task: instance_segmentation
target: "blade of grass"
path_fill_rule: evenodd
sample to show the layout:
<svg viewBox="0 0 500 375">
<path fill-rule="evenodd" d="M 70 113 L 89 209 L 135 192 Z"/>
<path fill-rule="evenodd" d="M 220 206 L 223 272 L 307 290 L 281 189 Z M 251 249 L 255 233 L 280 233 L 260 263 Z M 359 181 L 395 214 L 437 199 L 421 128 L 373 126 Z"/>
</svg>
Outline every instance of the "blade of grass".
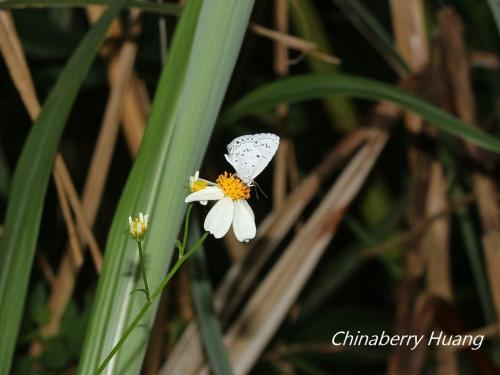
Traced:
<svg viewBox="0 0 500 375">
<path fill-rule="evenodd" d="M 497 0 L 487 0 L 488 4 L 490 8 L 496 24 L 498 30 L 499 36 L 500 34 L 500 2 Z"/>
<path fill-rule="evenodd" d="M 32 120 L 35 120 L 40 111 L 40 105 L 36 94 L 32 77 L 18 36 L 11 15 L 6 11 L 0 11 L 0 37 L 2 48 L 1 50 L 7 63 L 11 77 L 20 93 L 23 102 Z M 82 238 L 89 246 L 91 254 L 98 272 L 100 272 L 102 261 L 101 253 L 90 228 L 86 220 L 83 220 L 81 205 L 75 188 L 61 154 L 57 154 L 54 165 L 53 174 L 57 191 L 63 192 L 60 203 L 64 213 L 65 198 L 66 194 L 73 209 L 79 226 L 81 231 Z M 52 286 L 58 285 L 71 290 L 72 283 L 67 279 L 60 280 L 58 276 L 57 282 L 51 283 Z M 40 353 L 42 348 L 38 340 L 30 349 L 30 353 Z M 69 264 L 68 269 L 73 269 L 73 265 L 77 265 L 72 255 L 68 250 L 67 257 Z M 67 219 L 68 231 L 72 232 L 72 223 Z M 58 313 L 52 310 L 51 318 L 54 318 Z M 63 308 L 60 313 L 62 316 Z"/>
<path fill-rule="evenodd" d="M 191 282 L 191 287 L 196 310 L 196 314 L 205 351 L 207 355 L 213 373 L 217 375 L 231 375 L 232 372 L 227 353 L 224 345 L 221 326 L 212 303 L 213 299 L 209 276 L 204 249 L 200 248 L 191 258 L 190 269 L 192 277 Z M 200 237 L 200 230 L 197 228 L 192 230 L 191 236 L 193 241 Z"/>
<path fill-rule="evenodd" d="M 137 264 L 137 253 L 132 242 L 122 233 L 129 215 L 142 211 L 150 214 L 151 228 L 145 243 L 146 266 L 149 282 L 152 286 L 157 285 L 167 270 L 185 207 L 183 200 L 187 178 L 200 164 L 212 130 L 238 54 L 253 4 L 252 0 L 232 2 L 192 0 L 187 3 L 176 29 L 169 57 L 160 79 L 141 148 L 122 195 L 110 230 L 106 247 L 104 268 L 100 279 L 78 372 L 85 375 L 93 372 L 117 341 L 130 322 L 141 308 L 144 301 L 136 296 L 130 296 L 130 292 L 137 288 L 135 276 L 131 272 Z M 140 370 L 150 329 L 136 329 L 110 363 L 105 373 L 137 374 Z M 143 327 L 151 327 L 156 305 L 143 318 Z"/>
<path fill-rule="evenodd" d="M 16 167 L 12 183 L 12 194 L 8 203 L 5 225 L 5 234 L 0 243 L 0 324 L 0 374 L 7 374 L 11 365 L 27 289 L 39 231 L 44 199 L 57 146 L 71 109 L 81 85 L 111 22 L 118 15 L 124 4 L 124 0 L 117 0 L 112 2 L 108 10 L 98 23 L 89 31 L 76 50 L 60 75 L 28 137 Z"/>
<path fill-rule="evenodd" d="M 323 26 L 321 18 L 312 0 L 298 0 L 291 2 L 290 10 L 292 23 L 297 32 L 301 37 L 317 44 L 319 49 L 331 55 L 333 51 L 330 40 L 332 39 Z M 356 115 L 351 102 L 347 98 L 339 97 L 334 98 L 323 98 L 323 104 L 330 118 L 331 125 L 342 132 L 348 131 L 356 126 Z M 308 63 L 313 73 L 328 74 L 335 73 L 338 69 L 334 66 L 308 56 Z"/>
<path fill-rule="evenodd" d="M 378 50 L 379 52 L 400 76 L 407 74 L 410 70 L 406 62 L 395 48 L 391 37 L 380 23 L 360 1 L 356 0 L 332 0 L 343 11 L 353 24 L 374 48 Z"/>
<path fill-rule="evenodd" d="M 392 86 L 373 80 L 342 74 L 330 75 L 303 75 L 285 79 L 262 86 L 244 97 L 229 108 L 220 119 L 223 126 L 234 122 L 243 116 L 261 111 L 268 110 L 283 102 L 291 103 L 338 95 L 375 100 L 386 100 L 394 103 L 402 108 L 416 113 L 428 121 L 434 126 L 441 130 L 493 152 L 500 153 L 500 142 L 497 138 L 469 125 L 463 121 L 456 118 L 418 98 Z"/>
<path fill-rule="evenodd" d="M 10 185 L 10 169 L 4 155 L 2 144 L 0 142 L 0 196 L 3 197 L 7 197 Z"/>
</svg>

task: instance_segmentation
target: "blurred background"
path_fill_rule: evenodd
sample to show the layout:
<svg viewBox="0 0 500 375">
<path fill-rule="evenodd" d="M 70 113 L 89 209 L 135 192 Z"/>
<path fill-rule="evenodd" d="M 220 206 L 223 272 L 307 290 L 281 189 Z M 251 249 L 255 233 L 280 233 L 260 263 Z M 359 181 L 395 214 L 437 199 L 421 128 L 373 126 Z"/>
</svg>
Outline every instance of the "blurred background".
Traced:
<svg viewBox="0 0 500 375">
<path fill-rule="evenodd" d="M 179 365 L 198 355 L 176 346 L 197 319 L 196 292 L 191 285 L 204 273 L 202 294 L 214 302 L 222 331 L 229 332 L 229 347 L 239 348 L 238 332 L 245 331 L 259 349 L 242 349 L 251 357 L 248 371 L 252 374 L 499 374 L 500 262 L 500 213 L 498 197 L 498 156 L 440 132 L 418 116 L 404 112 L 391 103 L 336 97 L 285 105 L 241 119 L 229 126 L 217 122 L 201 168 L 201 176 L 214 181 L 219 173 L 233 170 L 223 158 L 227 144 L 237 135 L 270 132 L 281 135 L 282 143 L 273 163 L 256 179 L 265 194 L 252 195 L 250 203 L 256 214 L 258 237 L 248 244 L 241 244 L 230 234 L 220 241 L 210 237 L 205 244 L 206 269 L 196 269 L 196 262 L 181 269 L 162 297 L 141 373 L 191 374 Z M 324 74 L 344 73 L 381 81 L 417 96 L 499 138 L 500 49 L 499 36 L 500 5 L 494 0 L 257 0 L 225 98 L 221 113 L 246 94 L 263 85 L 290 76 L 315 73 Z M 113 29 L 87 75 L 73 107 L 59 147 L 96 239 L 94 246 L 103 249 L 117 204 L 139 147 L 146 118 L 171 41 L 182 4 L 174 4 L 169 15 L 153 10 L 122 12 L 121 27 Z M 82 263 L 74 267 L 66 245 L 75 234 L 74 214 L 68 213 L 68 198 L 61 195 L 52 179 L 46 197 L 37 248 L 15 354 L 13 374 L 75 374 L 99 277 L 92 251 L 84 252 Z M 9 48 L 20 42 L 40 103 L 46 99 L 62 69 L 100 10 L 92 7 L 52 6 L 48 0 L 43 7 L 1 10 L 4 30 L 17 30 L 18 40 L 1 39 L 0 86 L 0 218 L 5 216 L 12 175 L 36 112 L 21 95 L 8 62 Z M 332 347 L 331 336 L 339 330 L 361 331 L 366 334 L 421 334 L 441 330 L 450 334 L 482 333 L 486 335 L 481 349 L 422 347 L 412 352 L 402 347 Z M 118 45 L 130 43 L 132 75 L 120 111 L 110 96 L 110 87 L 128 70 L 113 63 Z M 203 221 L 208 209 L 197 206 L 194 215 Z M 245 320 L 249 315 L 255 318 L 245 329 Z"/>
</svg>

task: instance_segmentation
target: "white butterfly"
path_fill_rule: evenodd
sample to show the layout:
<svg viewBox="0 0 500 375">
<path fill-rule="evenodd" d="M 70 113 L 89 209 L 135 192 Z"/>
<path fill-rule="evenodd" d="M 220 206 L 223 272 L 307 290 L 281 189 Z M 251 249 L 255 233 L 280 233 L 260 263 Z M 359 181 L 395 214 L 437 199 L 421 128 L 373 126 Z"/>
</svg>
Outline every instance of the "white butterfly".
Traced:
<svg viewBox="0 0 500 375">
<path fill-rule="evenodd" d="M 278 148 L 280 139 L 277 135 L 269 133 L 259 133 L 261 134 L 246 135 L 235 138 L 227 147 L 228 152 L 225 156 L 226 160 L 232 165 L 240 179 L 249 186 L 253 186 L 254 180 L 265 168 L 273 157 Z"/>
</svg>

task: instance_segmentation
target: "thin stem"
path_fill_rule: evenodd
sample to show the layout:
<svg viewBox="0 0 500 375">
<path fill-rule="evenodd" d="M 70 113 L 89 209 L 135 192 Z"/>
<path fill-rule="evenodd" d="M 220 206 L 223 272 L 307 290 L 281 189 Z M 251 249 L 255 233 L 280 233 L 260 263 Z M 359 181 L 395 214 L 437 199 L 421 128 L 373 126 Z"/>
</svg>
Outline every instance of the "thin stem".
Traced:
<svg viewBox="0 0 500 375">
<path fill-rule="evenodd" d="M 208 232 L 205 232 L 189 250 L 188 252 L 178 258 L 175 264 L 152 294 L 151 299 L 147 301 L 140 311 L 128 327 L 102 363 L 95 372 L 96 375 L 102 372 L 123 344 L 128 337 L 139 323 L 142 318 L 146 313 L 152 304 L 161 294 L 161 293 L 180 267 L 203 243 L 208 236 Z"/>
<path fill-rule="evenodd" d="M 174 266 L 171 270 L 163 280 L 159 287 L 153 292 L 152 297 L 153 300 L 158 297 L 164 288 L 180 266 L 202 245 L 209 233 L 205 232 L 198 240 L 190 249 L 187 253 L 180 257 L 179 258 Z"/>
<path fill-rule="evenodd" d="M 194 205 L 190 204 L 187 209 L 187 211 L 185 216 L 184 229 L 183 240 L 181 246 L 179 250 L 180 254 L 179 255 L 181 258 L 184 254 L 188 238 L 189 226 L 189 222 L 191 211 L 193 206 Z"/>
<path fill-rule="evenodd" d="M 147 311 L 151 305 L 154 299 L 147 301 L 138 314 L 127 328 L 124 333 L 100 366 L 98 368 L 95 372 L 96 375 L 101 373 L 106 367 L 112 358 L 120 348 L 130 334 L 135 328 Z"/>
<path fill-rule="evenodd" d="M 141 241 L 137 241 L 139 254 L 140 258 L 140 263 L 142 276 L 146 293 L 147 301 L 149 302 L 151 301 L 151 297 L 148 284 L 147 279 L 145 268 L 144 256 L 143 253 L 142 243 Z"/>
</svg>

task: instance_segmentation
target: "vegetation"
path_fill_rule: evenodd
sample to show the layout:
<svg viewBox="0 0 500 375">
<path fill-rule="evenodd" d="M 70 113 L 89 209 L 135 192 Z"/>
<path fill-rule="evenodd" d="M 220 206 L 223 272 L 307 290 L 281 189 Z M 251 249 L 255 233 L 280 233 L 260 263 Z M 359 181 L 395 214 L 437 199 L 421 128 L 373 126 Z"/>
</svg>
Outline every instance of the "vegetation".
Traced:
<svg viewBox="0 0 500 375">
<path fill-rule="evenodd" d="M 98 368 L 107 374 L 344 374 L 498 373 L 500 365 L 499 327 L 500 311 L 500 210 L 498 190 L 500 70 L 500 8 L 494 0 L 469 1 L 379 0 L 197 0 L 162 2 L 127 0 L 7 0 L 0 3 L 0 73 L 4 78 L 0 133 L 0 374 L 93 374 Z M 186 204 L 196 170 L 208 181 L 234 169 L 225 159 L 226 145 L 238 135 L 275 132 L 282 140 L 272 163 L 258 176 L 249 201 L 257 225 L 256 238 L 240 243 L 231 230 L 219 240 L 203 231 L 205 218 L 212 205 Z M 431 337 L 441 333 L 458 339 L 448 346 L 426 345 L 362 345 L 332 340 L 337 331 L 355 335 Z M 485 336 L 479 345 L 472 338 Z"/>
</svg>

